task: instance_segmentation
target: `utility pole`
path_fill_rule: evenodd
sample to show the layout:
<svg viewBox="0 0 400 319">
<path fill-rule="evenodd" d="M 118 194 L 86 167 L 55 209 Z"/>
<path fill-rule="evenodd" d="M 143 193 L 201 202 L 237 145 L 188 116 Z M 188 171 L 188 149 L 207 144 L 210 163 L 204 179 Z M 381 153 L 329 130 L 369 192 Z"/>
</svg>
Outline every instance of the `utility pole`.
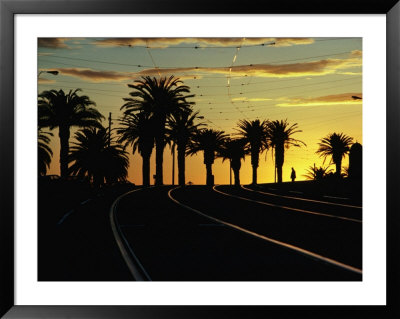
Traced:
<svg viewBox="0 0 400 319">
<path fill-rule="evenodd" d="M 108 117 L 109 123 L 109 133 L 108 131 L 109 135 L 108 145 L 110 148 L 111 142 L 111 133 L 112 117 L 112 112 L 109 112 L 109 119 Z"/>
</svg>

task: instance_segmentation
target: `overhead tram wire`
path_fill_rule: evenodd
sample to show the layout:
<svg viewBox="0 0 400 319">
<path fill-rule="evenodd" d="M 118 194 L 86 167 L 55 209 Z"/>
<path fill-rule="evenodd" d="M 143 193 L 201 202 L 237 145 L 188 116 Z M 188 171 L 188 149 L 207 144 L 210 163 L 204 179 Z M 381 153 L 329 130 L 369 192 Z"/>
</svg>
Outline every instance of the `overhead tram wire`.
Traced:
<svg viewBox="0 0 400 319">
<path fill-rule="evenodd" d="M 149 65 L 141 64 L 135 64 L 121 63 L 101 60 L 89 59 L 80 58 L 72 57 L 57 55 L 46 55 L 45 58 L 57 58 L 82 61 L 89 62 L 105 64 L 125 66 L 130 66 L 142 68 L 147 67 L 149 68 L 154 67 L 155 63 L 153 61 L 153 66 Z M 333 53 L 323 55 L 311 56 L 301 58 L 284 60 L 280 60 L 270 61 L 261 63 L 251 64 L 255 66 L 259 65 L 286 62 L 292 62 L 311 59 L 316 58 L 333 56 L 347 54 L 351 53 L 353 51 L 345 51 L 341 52 Z M 229 68 L 229 66 L 201 66 L 203 67 L 198 67 L 199 69 L 204 68 Z M 163 69 L 174 68 L 182 68 L 183 66 L 159 66 L 159 68 Z M 184 67 L 189 69 L 191 68 L 195 70 L 196 66 L 184 66 Z M 149 51 L 150 47 L 146 47 L 147 51 Z M 233 48 L 239 48 L 237 46 Z M 270 46 L 270 44 L 267 45 Z"/>
<path fill-rule="evenodd" d="M 224 76 L 206 76 L 202 75 L 198 74 L 200 75 L 190 75 L 185 77 L 193 77 L 193 79 L 187 79 L 189 80 L 193 80 L 212 79 L 225 79 L 228 77 Z M 45 59 L 40 60 L 46 63 L 55 63 L 64 65 L 68 66 L 84 68 L 88 68 L 88 66 L 86 65 L 79 65 L 71 63 L 67 63 L 47 60 Z M 240 78 L 244 76 L 242 76 L 232 76 L 232 78 Z M 155 67 L 151 66 L 149 66 L 153 68 Z M 180 76 L 184 76 L 186 75 L 182 75 Z M 55 68 L 57 67 L 52 67 Z"/>
<path fill-rule="evenodd" d="M 86 66 L 74 64 L 72 63 L 67 63 L 55 61 L 51 61 L 50 59 L 50 61 L 45 59 L 42 59 L 43 62 L 48 63 L 54 63 L 68 66 L 72 67 L 87 68 L 87 64 Z"/>
<path fill-rule="evenodd" d="M 255 93 L 275 90 L 279 90 L 283 89 L 300 87 L 317 85 L 335 82 L 354 80 L 356 80 L 358 76 L 354 76 L 354 78 L 340 79 L 316 83 L 312 83 L 294 86 L 289 86 L 274 88 L 270 88 L 262 90 L 246 92 L 249 93 Z M 81 84 L 100 85 L 124 85 L 127 83 L 115 83 L 95 82 L 87 82 Z M 53 84 L 62 83 L 77 83 L 73 81 L 56 80 L 56 81 L 52 83 Z M 224 94 L 220 95 L 214 94 L 216 95 L 208 95 L 198 94 L 196 95 L 201 97 L 216 96 L 224 96 Z M 231 93 L 231 95 L 243 95 L 243 91 L 242 93 L 238 92 L 240 93 Z M 109 90 L 105 90 L 103 91 L 118 92 L 124 93 L 126 92 Z M 226 104 L 224 103 L 209 103 L 210 105 L 221 104 Z M 51 83 L 39 83 L 39 85 L 51 84 Z M 308 91 L 301 91 L 304 92 L 310 92 Z M 339 86 L 334 86 L 337 87 L 341 87 Z M 315 91 L 317 90 L 313 90 L 311 91 Z M 89 89 L 91 88 L 86 88 Z"/>
<path fill-rule="evenodd" d="M 234 56 L 231 64 L 229 68 L 229 73 L 227 80 L 227 90 L 228 96 L 232 105 L 236 107 L 236 108 L 244 117 L 248 119 L 248 118 L 244 112 L 236 106 L 232 98 L 230 90 L 230 84 L 231 78 L 230 78 L 233 66 L 236 61 L 240 48 L 240 46 L 239 46 L 237 47 L 236 48 L 235 54 Z M 242 45 L 245 40 L 245 38 L 244 37 L 240 45 Z"/>
<path fill-rule="evenodd" d="M 269 109 L 267 114 L 265 116 L 269 118 L 274 117 L 282 116 L 286 116 L 288 113 L 293 114 L 293 113 L 309 111 L 320 108 L 325 107 L 323 104 L 319 104 L 321 105 L 317 105 L 307 106 L 307 110 L 304 110 L 304 106 L 282 107 L 277 107 L 273 109 Z M 214 114 L 224 114 L 228 113 L 228 112 L 224 111 L 218 111 L 210 112 L 209 110 L 209 113 Z M 274 106 L 270 104 L 276 103 L 276 101 L 272 101 L 266 106 Z M 253 111 L 257 112 L 264 111 L 262 110 L 256 110 L 254 106 Z M 261 106 L 259 107 L 264 107 L 267 105 L 265 104 Z M 236 113 L 236 111 L 231 111 L 233 112 L 229 112 L 230 113 Z M 348 107 L 356 107 L 357 105 L 351 106 Z M 233 118 L 231 118 L 231 120 L 236 120 Z M 257 116 L 260 117 L 260 115 Z"/>
<path fill-rule="evenodd" d="M 138 65 L 130 64 L 126 64 L 94 60 L 75 58 L 60 56 L 45 56 L 48 57 L 52 57 L 69 59 L 75 59 L 80 60 L 89 61 L 97 63 L 102 63 L 122 65 L 126 65 L 138 67 L 149 67 L 151 66 L 136 64 Z M 240 78 L 244 76 L 235 76 L 231 74 L 231 68 L 229 76 L 216 77 L 218 76 L 205 76 L 203 75 L 193 76 L 193 80 L 199 80 L 206 78 L 229 78 Z M 87 68 L 87 65 L 83 66 L 84 65 L 70 64 L 72 63 L 55 62 L 57 63 L 70 66 L 78 67 Z M 148 49 L 148 52 L 153 62 L 154 66 L 157 70 L 160 76 L 160 67 L 157 66 L 151 54 Z M 259 82 L 252 83 L 248 82 L 247 85 L 254 84 L 269 83 L 274 81 L 257 81 Z M 283 79 L 285 80 L 280 79 L 280 81 L 291 81 L 297 79 Z M 235 85 L 230 83 L 230 86 L 242 86 L 246 84 L 242 83 L 239 85 Z M 44 62 L 48 62 L 55 63 L 54 61 L 44 59 Z M 285 60 L 286 62 L 291 61 L 300 60 L 298 59 L 291 60 Z M 342 54 L 352 52 L 350 51 L 346 52 L 339 53 L 337 54 Z M 308 57 L 306 58 L 300 58 L 302 60 L 314 57 Z M 197 88 L 204 87 L 197 84 Z M 191 67 L 195 70 L 199 67 Z M 214 86 L 217 87 L 225 87 L 223 86 Z M 316 57 L 322 57 L 320 56 L 313 56 Z M 206 87 L 212 87 L 211 85 Z M 190 78 L 187 80 L 192 80 Z M 331 56 L 332 54 L 328 55 Z M 192 75 L 189 76 L 192 77 Z"/>
<path fill-rule="evenodd" d="M 134 64 L 130 64 L 113 62 L 99 60 L 89 59 L 78 58 L 74 57 L 70 57 L 55 55 L 50 55 L 48 56 L 44 56 L 47 58 L 61 58 L 65 59 L 76 60 L 80 61 L 97 63 L 106 64 L 117 65 L 122 66 L 126 66 L 143 67 L 153 67 L 149 65 Z"/>
<path fill-rule="evenodd" d="M 359 112 L 355 111 L 350 111 L 333 118 L 323 119 L 322 119 L 316 123 L 303 124 L 299 124 L 299 128 L 300 130 L 304 131 L 304 128 L 307 128 L 307 131 L 310 127 L 312 129 L 323 126 L 326 126 L 327 123 L 336 122 L 339 120 L 342 120 L 347 118 L 351 118 L 359 115 Z M 220 120 L 227 121 L 232 121 L 237 119 L 218 119 Z M 224 125 L 224 127 L 234 129 L 235 127 L 234 126 L 230 126 Z M 254 119 L 256 119 L 255 116 Z"/>
<path fill-rule="evenodd" d="M 306 114 L 305 113 L 303 117 L 302 114 L 298 114 L 298 112 L 304 112 L 307 110 L 301 109 L 305 107 L 303 106 L 297 106 L 296 108 L 298 109 L 285 112 L 283 112 L 279 114 L 272 114 L 273 118 L 284 117 L 290 118 L 291 117 L 295 117 L 296 121 L 306 120 L 317 120 L 324 117 L 329 116 L 325 113 L 323 114 L 319 114 L 315 116 L 310 116 Z M 354 107 L 350 107 L 348 108 L 345 113 L 344 109 L 341 113 L 342 114 L 361 114 L 361 111 L 353 108 Z M 328 106 L 322 104 L 318 105 L 309 106 L 307 111 L 312 111 L 317 108 L 320 109 Z"/>
<path fill-rule="evenodd" d="M 156 69 L 160 78 L 161 78 L 161 74 L 160 70 L 157 66 L 153 57 L 150 51 L 149 47 L 147 43 L 147 40 L 146 43 L 146 49 L 148 53 L 148 54 L 150 57 L 155 69 Z"/>
<path fill-rule="evenodd" d="M 72 89 L 76 89 L 76 87 L 67 86 L 61 85 L 60 86 L 54 85 L 57 83 L 50 83 L 46 84 L 44 83 L 39 84 L 42 86 L 48 86 L 64 88 Z M 113 95 L 101 93 L 101 91 L 99 94 L 98 90 L 94 89 L 85 88 L 85 90 L 93 91 L 93 92 L 97 94 L 106 96 L 122 98 L 121 97 L 120 95 Z M 83 88 L 82 90 L 84 90 Z M 106 91 L 105 89 L 104 91 Z"/>
<path fill-rule="evenodd" d="M 90 91 L 97 92 L 97 94 L 108 96 L 116 97 L 120 97 L 120 96 L 102 93 L 103 92 L 112 92 L 125 93 L 127 92 L 112 90 L 105 90 L 88 88 L 80 86 L 80 88 Z M 264 103 L 260 105 L 251 106 L 252 109 L 257 110 L 266 106 L 272 106 L 270 105 L 277 102 L 275 101 L 271 101 L 268 103 Z M 214 111 L 216 112 L 221 114 L 222 113 L 228 113 L 227 111 L 228 109 L 229 113 L 234 113 L 232 108 L 226 109 L 228 108 L 224 108 L 224 110 L 220 111 Z M 58 81 L 54 83 L 40 83 L 41 86 L 57 86 L 57 83 L 63 81 Z M 319 89 L 314 89 L 306 91 L 302 91 L 302 93 L 314 92 L 316 91 L 325 90 L 328 88 L 321 88 Z M 217 103 L 212 103 L 210 102 L 205 106 L 226 104 L 231 103 L 228 101 L 227 102 Z M 71 86 L 59 85 L 59 87 L 62 87 L 72 89 L 77 88 Z M 201 107 L 204 107 L 201 102 L 197 102 L 196 104 Z M 233 109 L 237 110 L 237 108 L 245 108 L 235 105 Z M 329 87 L 332 88 L 341 87 L 345 85 L 337 85 L 339 86 Z M 294 95 L 292 96 L 288 96 L 288 98 L 297 96 L 299 95 Z M 214 110 L 213 106 L 209 109 Z M 290 112 L 295 112 L 295 110 L 294 110 Z M 70 83 L 74 83 L 72 82 L 67 82 Z M 284 87 L 287 88 L 289 87 Z"/>
<path fill-rule="evenodd" d="M 353 117 L 353 116 L 357 116 L 361 115 L 359 111 L 348 111 L 350 112 L 343 113 L 336 117 L 327 119 L 326 120 L 322 120 L 317 123 L 310 124 L 306 124 L 301 127 L 305 128 L 303 127 L 310 128 L 318 128 L 332 122 L 341 124 L 342 123 L 337 121 L 340 120 L 341 120 Z"/>
<path fill-rule="evenodd" d="M 321 120 L 327 117 L 326 113 L 325 115 L 320 115 L 313 117 L 296 117 L 294 121 L 298 122 L 310 120 L 314 120 L 318 121 L 316 123 L 307 125 L 308 126 L 313 126 L 321 123 Z M 361 112 L 358 110 L 349 110 L 346 112 L 341 112 L 339 119 L 340 118 L 342 118 L 343 115 L 345 119 L 348 116 L 354 116 L 361 115 Z M 279 117 L 290 118 L 294 116 L 293 114 L 282 114 L 282 116 L 252 116 L 252 118 L 262 118 L 271 120 L 279 118 Z M 228 121 L 236 121 L 240 119 L 236 117 L 237 118 L 211 118 L 211 120 L 215 120 L 215 121 L 219 120 Z M 323 121 L 329 121 L 329 122 L 333 119 L 329 118 Z M 334 118 L 333 121 L 337 119 L 337 118 Z M 297 108 L 301 109 L 301 106 Z M 324 106 L 319 106 L 322 107 Z"/>
<path fill-rule="evenodd" d="M 322 118 L 326 116 L 326 114 L 320 114 L 316 116 L 312 116 L 310 117 L 307 113 L 303 116 L 297 116 L 295 115 L 299 112 L 308 112 L 312 111 L 316 109 L 320 109 L 327 106 L 322 103 L 318 105 L 307 106 L 307 110 L 304 110 L 305 106 L 296 106 L 292 107 L 292 110 L 286 110 L 281 112 L 270 114 L 272 113 L 269 113 L 263 116 L 261 116 L 267 119 L 269 119 L 281 117 L 287 117 L 296 116 L 296 121 L 299 120 L 306 120 Z M 362 113 L 358 110 L 350 109 L 352 110 L 347 110 L 353 113 Z M 225 116 L 225 120 L 236 120 L 236 118 L 226 118 Z M 259 114 L 257 117 L 261 117 Z"/>
<path fill-rule="evenodd" d="M 235 84 L 231 84 L 231 87 L 238 86 L 243 86 L 261 84 L 270 83 L 274 83 L 274 81 L 284 82 L 289 81 L 293 81 L 297 80 L 297 81 L 302 79 L 301 77 L 297 77 L 297 78 L 286 79 L 282 78 L 271 78 L 270 80 L 266 81 L 261 81 L 253 82 L 250 84 L 245 83 Z M 196 88 L 223 88 L 227 87 L 227 85 L 197 85 Z M 242 77 L 244 76 L 239 76 Z M 249 76 L 252 77 L 254 76 Z"/>
<path fill-rule="evenodd" d="M 81 84 L 96 85 L 111 85 L 124 86 L 128 84 L 130 80 L 122 80 L 127 82 L 125 82 L 113 83 L 105 81 L 97 82 L 90 82 L 86 81 L 84 82 L 80 82 Z M 75 81 L 58 80 L 57 78 L 54 83 L 63 83 L 80 84 Z M 117 81 L 113 81 L 111 82 L 115 82 Z M 118 92 L 120 92 L 119 90 Z"/>
<path fill-rule="evenodd" d="M 189 81 L 190 80 L 214 79 L 227 79 L 227 76 L 219 76 L 189 75 L 191 76 L 184 75 L 180 75 L 187 77 Z M 299 80 L 303 77 L 307 77 L 305 76 L 304 76 L 292 79 L 286 79 L 278 78 L 278 79 L 271 77 L 271 80 L 265 81 L 259 81 L 251 83 L 251 85 L 274 82 L 272 81 L 276 80 L 282 82 L 286 81 L 290 81 Z M 87 65 L 80 65 L 55 61 L 53 61 L 42 59 L 43 62 L 48 63 L 55 63 L 74 67 L 87 68 Z M 227 87 L 227 85 L 217 86 L 201 86 L 197 85 L 196 87 L 199 88 L 208 87 L 206 88 L 215 87 Z M 231 78 L 240 78 L 247 77 L 247 75 L 243 76 L 243 75 L 234 76 L 236 75 L 231 75 Z M 231 84 L 231 88 L 233 86 L 242 86 L 246 84 L 241 83 L 243 84 Z M 193 79 L 188 78 L 193 76 Z M 356 76 L 362 76 L 360 75 L 353 75 Z M 53 67 L 51 68 L 55 68 L 57 67 Z"/>
<path fill-rule="evenodd" d="M 86 89 L 92 90 L 94 89 L 90 89 L 88 88 Z M 219 77 L 222 78 L 227 78 L 225 77 Z M 288 79 L 291 80 L 296 80 L 294 79 Z M 111 96 L 116 96 L 114 95 L 108 95 Z M 269 81 L 264 81 L 267 82 L 271 82 Z M 226 104 L 224 103 L 219 103 L 222 104 Z M 44 85 L 46 84 L 42 84 L 40 85 Z M 306 85 L 310 85 L 312 84 L 308 84 Z M 212 104 L 216 104 L 218 103 L 214 103 Z M 285 79 L 286 80 L 281 80 L 283 81 L 287 80 Z M 234 107 L 237 108 L 237 106 Z M 348 79 L 343 79 L 346 80 Z M 232 83 L 231 85 L 233 86 Z M 301 86 L 296 86 L 299 87 Z M 107 94 L 102 94 L 105 95 Z M 231 77 L 233 77 L 232 75 Z M 100 82 L 99 84 L 101 84 Z M 250 91 L 249 93 L 251 93 Z M 255 108 L 254 106 L 253 108 Z"/>
<path fill-rule="evenodd" d="M 102 95 L 112 97 L 116 97 L 121 98 L 121 96 L 99 93 L 98 90 L 85 88 L 87 90 L 93 91 L 95 93 L 99 95 Z M 216 127 L 221 129 L 222 131 L 222 127 L 209 119 L 205 117 L 205 120 L 212 124 Z M 119 107 L 111 106 L 98 106 L 106 109 L 111 108 L 115 109 L 117 111 L 119 111 Z M 49 86 L 54 86 L 53 82 L 48 84 L 42 84 L 40 85 Z M 61 86 L 59 87 L 73 89 L 76 87 Z"/>
<path fill-rule="evenodd" d="M 277 102 L 275 101 L 271 101 L 271 104 L 267 105 L 268 106 L 272 106 L 275 108 L 273 109 L 268 109 L 268 113 L 265 115 L 268 117 L 275 116 L 273 117 L 279 116 L 283 116 L 288 113 L 294 114 L 293 113 L 308 111 L 324 107 L 322 103 L 318 105 L 314 105 L 306 106 L 308 110 L 304 110 L 305 106 L 280 107 L 276 107 L 272 104 Z M 230 112 L 222 111 L 218 111 L 210 112 L 208 113 L 215 114 L 216 114 L 236 113 L 236 111 L 228 111 Z M 254 112 L 258 112 L 262 111 L 265 112 L 265 110 L 259 110 L 254 108 L 253 110 Z M 348 106 L 351 107 L 356 107 L 356 105 L 351 105 L 353 106 Z M 263 107 L 264 106 L 266 106 L 264 103 Z"/>
<path fill-rule="evenodd" d="M 90 88 L 79 86 L 81 85 L 77 85 L 80 89 L 85 90 L 95 91 L 112 92 L 121 93 L 126 94 L 128 92 L 124 91 L 111 90 L 97 89 Z M 65 82 L 63 81 L 58 81 L 54 83 L 49 83 L 49 85 L 51 84 L 55 85 L 54 84 L 61 82 Z M 75 87 L 66 86 L 62 85 L 64 87 L 69 88 L 73 88 Z M 73 82 L 66 82 L 69 83 L 75 83 Z M 42 83 L 41 85 L 43 85 Z"/>
<path fill-rule="evenodd" d="M 244 93 L 248 94 L 253 93 L 258 93 L 267 91 L 271 91 L 285 89 L 303 87 L 318 85 L 336 82 L 347 81 L 352 80 L 356 80 L 356 78 L 349 78 L 345 79 L 340 79 L 315 83 L 311 83 L 293 86 L 289 86 L 273 88 L 263 89 L 265 90 L 250 91 Z M 223 96 L 223 94 L 205 95 L 202 94 L 201 97 L 216 96 Z M 231 93 L 231 95 L 243 95 L 243 92 L 238 92 L 236 93 Z M 319 90 L 317 89 L 315 90 L 311 90 L 314 91 Z M 308 92 L 306 91 L 301 91 L 304 92 Z M 328 88 L 332 88 L 334 87 L 330 87 Z M 325 89 L 327 88 L 322 88 Z"/>
<path fill-rule="evenodd" d="M 156 64 L 154 59 L 150 51 L 148 46 L 146 46 L 147 51 L 153 63 L 155 69 L 157 69 L 160 79 L 161 78 L 161 74 L 159 69 Z M 219 126 L 212 122 L 212 121 L 205 118 L 205 120 L 212 124 L 213 124 L 218 127 L 219 127 Z"/>
<path fill-rule="evenodd" d="M 122 98 L 122 97 L 117 95 L 107 94 L 98 91 L 111 92 L 119 92 L 127 94 L 126 93 L 126 92 L 119 91 L 105 90 L 100 90 L 89 88 L 80 87 L 83 89 L 81 90 L 85 90 L 93 92 L 96 94 L 105 96 Z M 52 87 L 56 86 L 57 82 L 55 83 L 41 83 L 40 85 L 44 86 L 48 86 Z M 218 125 L 212 121 L 206 118 L 205 119 L 205 120 L 217 127 L 221 129 L 222 129 L 221 126 Z M 75 89 L 76 87 L 61 85 L 60 85 L 57 87 L 71 89 Z"/>
<path fill-rule="evenodd" d="M 270 84 L 278 84 L 281 82 L 300 81 L 304 80 L 305 77 L 309 77 L 309 75 L 305 75 L 305 76 L 292 77 L 288 79 L 284 78 L 269 77 L 271 78 L 270 79 L 265 81 L 260 81 L 249 83 L 232 84 L 229 86 L 234 87 L 244 87 L 249 85 Z M 214 85 L 216 86 L 208 85 L 197 85 L 194 87 L 198 89 L 203 88 L 223 88 L 228 86 L 226 85 Z M 346 75 L 346 77 L 350 76 L 351 78 L 355 78 L 360 77 L 362 76 L 357 74 L 355 75 Z M 314 76 L 314 77 L 310 79 L 313 80 L 319 77 L 320 76 Z M 330 74 L 333 75 L 343 75 L 341 74 Z M 343 80 L 347 80 L 345 79 L 338 79 L 338 81 Z M 251 79 L 254 76 L 250 76 Z M 244 76 L 239 76 L 242 77 Z"/>
<path fill-rule="evenodd" d="M 229 49 L 236 48 L 238 45 L 233 46 L 211 45 L 196 45 L 192 46 L 176 46 L 154 47 L 149 48 L 156 49 L 221 49 L 225 48 Z M 121 44 L 118 45 L 116 44 L 113 45 L 109 43 L 95 42 L 90 43 L 80 43 L 76 45 L 78 45 L 105 46 L 127 48 L 146 48 L 147 46 L 143 45 Z M 351 40 L 362 39 L 359 37 L 345 37 L 341 38 L 333 38 L 317 39 L 313 42 L 329 41 L 346 40 Z M 264 43 L 243 45 L 242 47 L 245 48 L 260 47 L 264 47 L 268 45 L 268 41 Z M 101 41 L 105 39 L 98 39 L 94 41 Z M 139 37 L 137 39 L 144 39 Z M 279 39 L 278 37 L 273 39 Z M 275 40 L 270 40 L 273 41 Z M 309 43 L 312 44 L 314 43 Z"/>
</svg>

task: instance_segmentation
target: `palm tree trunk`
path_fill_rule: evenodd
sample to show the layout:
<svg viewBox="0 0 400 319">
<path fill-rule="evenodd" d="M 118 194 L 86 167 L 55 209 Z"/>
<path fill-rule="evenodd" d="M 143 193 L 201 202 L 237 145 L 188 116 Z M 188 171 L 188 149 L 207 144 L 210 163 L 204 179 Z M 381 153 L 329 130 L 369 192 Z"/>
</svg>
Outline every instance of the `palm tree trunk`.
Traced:
<svg viewBox="0 0 400 319">
<path fill-rule="evenodd" d="M 61 178 L 65 179 L 68 175 L 68 163 L 69 143 L 70 132 L 68 126 L 60 126 L 59 128 L 60 148 L 60 172 Z"/>
<path fill-rule="evenodd" d="M 258 153 L 253 152 L 251 153 L 252 165 L 252 184 L 255 185 L 257 184 L 257 168 L 258 170 L 259 157 Z"/>
<path fill-rule="evenodd" d="M 156 146 L 156 174 L 155 185 L 158 186 L 163 185 L 163 159 L 164 145 L 165 147 L 164 140 L 164 136 L 160 136 L 162 137 L 157 137 L 155 142 Z"/>
<path fill-rule="evenodd" d="M 282 183 L 282 166 L 277 166 L 277 171 L 278 183 Z"/>
<path fill-rule="evenodd" d="M 212 165 L 211 163 L 207 163 L 206 166 L 206 170 L 207 174 L 206 179 L 206 185 L 209 186 L 213 186 L 212 173 Z"/>
<path fill-rule="evenodd" d="M 178 182 L 180 186 L 185 186 L 185 150 L 180 148 L 178 148 Z"/>
<path fill-rule="evenodd" d="M 241 159 L 239 158 L 234 158 L 232 161 L 232 169 L 234 173 L 234 184 L 236 187 L 240 187 L 240 177 Z"/>
<path fill-rule="evenodd" d="M 277 172 L 278 183 L 282 183 L 282 168 L 284 161 L 284 145 L 279 145 L 276 147 L 275 154 L 275 160 Z"/>
<path fill-rule="evenodd" d="M 343 161 L 339 160 L 336 162 L 336 176 L 339 178 L 341 178 L 341 162 Z"/>
<path fill-rule="evenodd" d="M 234 180 L 235 186 L 240 187 L 240 169 L 235 169 L 233 170 L 234 174 Z"/>
<path fill-rule="evenodd" d="M 253 165 L 252 168 L 252 183 L 253 185 L 257 185 L 257 166 Z"/>
<path fill-rule="evenodd" d="M 147 155 L 142 157 L 142 174 L 143 186 L 148 187 L 150 184 L 150 155 Z"/>
</svg>

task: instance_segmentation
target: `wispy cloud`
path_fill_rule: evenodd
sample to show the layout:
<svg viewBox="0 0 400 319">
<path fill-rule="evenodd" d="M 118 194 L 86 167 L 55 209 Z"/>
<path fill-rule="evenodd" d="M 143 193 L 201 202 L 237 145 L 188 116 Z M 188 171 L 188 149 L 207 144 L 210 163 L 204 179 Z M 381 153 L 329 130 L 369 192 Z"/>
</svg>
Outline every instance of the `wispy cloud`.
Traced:
<svg viewBox="0 0 400 319">
<path fill-rule="evenodd" d="M 62 74 L 77 77 L 86 80 L 98 82 L 111 81 L 119 81 L 135 79 L 141 76 L 164 76 L 175 75 L 183 80 L 188 79 L 200 78 L 205 75 L 216 74 L 239 76 L 268 77 L 278 77 L 276 78 L 291 77 L 318 76 L 337 73 L 343 73 L 347 69 L 361 66 L 361 59 L 353 57 L 342 59 L 327 59 L 308 62 L 303 62 L 287 64 L 266 64 L 244 65 L 229 67 L 193 67 L 171 68 L 155 68 L 145 69 L 138 72 L 124 72 L 95 70 L 88 68 L 58 68 L 57 70 Z"/>
<path fill-rule="evenodd" d="M 232 101 L 237 102 L 235 101 L 252 102 L 257 102 L 270 101 L 274 99 L 269 98 L 251 98 L 243 97 L 239 97 L 237 98 L 232 98 Z"/>
<path fill-rule="evenodd" d="M 351 104 L 353 105 L 358 104 L 362 104 L 362 93 L 343 93 L 339 94 L 331 95 L 309 98 L 298 98 L 286 99 L 286 102 L 280 103 L 275 106 L 286 107 L 306 106 L 329 105 L 336 105 Z"/>
<path fill-rule="evenodd" d="M 56 70 L 60 72 L 60 74 L 70 76 L 76 77 L 86 81 L 97 82 L 105 82 L 114 81 L 118 82 L 122 81 L 131 80 L 133 81 L 142 75 L 148 75 L 133 72 L 119 72 L 115 71 L 95 70 L 88 68 L 54 68 L 51 70 Z M 199 79 L 202 77 L 198 75 L 180 75 L 179 77 L 181 80 L 194 79 L 194 78 Z M 153 72 L 149 75 L 158 75 L 157 71 Z"/>
<path fill-rule="evenodd" d="M 314 40 L 310 38 L 273 38 L 275 43 L 274 47 L 283 47 L 295 45 L 306 45 L 314 43 Z"/>
<path fill-rule="evenodd" d="M 47 83 L 53 83 L 57 82 L 55 80 L 51 80 L 46 78 L 39 78 L 38 83 L 40 84 L 44 83 L 42 84 Z"/>
<path fill-rule="evenodd" d="M 123 72 L 109 71 L 95 70 L 87 68 L 56 68 L 62 75 L 66 75 L 80 78 L 84 80 L 96 82 L 115 81 L 120 81 L 127 80 L 131 79 L 135 77 L 135 73 Z"/>
<path fill-rule="evenodd" d="M 314 43 L 314 40 L 310 38 L 108 38 L 92 42 L 96 45 L 107 46 L 147 46 L 151 48 L 166 48 L 175 45 L 179 45 L 183 43 L 192 44 L 199 44 L 200 46 L 231 46 L 254 45 L 259 45 L 263 44 L 272 45 L 277 47 L 299 45 L 304 45 Z"/>
<path fill-rule="evenodd" d="M 138 75 L 177 74 L 196 71 L 202 73 L 221 74 L 239 76 L 270 77 L 292 77 L 315 76 L 331 74 L 335 73 L 339 70 L 355 67 L 359 67 L 362 63 L 360 59 L 351 57 L 346 59 L 327 59 L 308 62 L 303 62 L 287 64 L 265 64 L 243 65 L 230 67 L 218 67 L 210 68 L 206 67 L 184 68 L 155 69 L 155 68 L 143 70 L 137 73 Z"/>
<path fill-rule="evenodd" d="M 38 56 L 50 56 L 54 54 L 55 53 L 49 52 L 40 52 L 39 54 L 38 52 Z"/>
<path fill-rule="evenodd" d="M 70 47 L 64 42 L 68 40 L 68 38 L 38 38 L 38 47 L 40 48 L 44 48 L 63 49 L 69 49 Z"/>
<path fill-rule="evenodd" d="M 358 57 L 362 57 L 362 51 L 360 50 L 354 50 L 351 52 L 352 56 Z"/>
<path fill-rule="evenodd" d="M 362 72 L 354 72 L 346 71 L 342 72 L 344 71 L 338 71 L 340 72 L 336 72 L 336 74 L 345 75 L 362 75 Z"/>
</svg>

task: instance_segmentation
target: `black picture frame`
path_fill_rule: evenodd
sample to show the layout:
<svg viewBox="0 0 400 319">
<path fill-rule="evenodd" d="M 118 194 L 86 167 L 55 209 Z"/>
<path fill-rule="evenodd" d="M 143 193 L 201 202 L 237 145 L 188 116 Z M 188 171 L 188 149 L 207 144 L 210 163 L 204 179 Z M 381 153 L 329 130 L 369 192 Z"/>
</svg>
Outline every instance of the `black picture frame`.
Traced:
<svg viewBox="0 0 400 319">
<path fill-rule="evenodd" d="M 50 1 L 36 0 L 0 0 L 0 131 L 0 295 L 0 315 L 6 318 L 204 318 L 326 318 L 400 318 L 399 242 L 400 234 L 398 190 L 399 168 L 400 105 L 399 69 L 400 43 L 400 3 L 395 0 L 345 0 L 271 1 L 246 1 L 246 5 L 231 2 L 228 7 L 225 1 L 215 2 L 208 1 L 194 2 L 174 0 L 133 0 L 54 0 Z M 14 141 L 14 15 L 19 14 L 116 14 L 120 13 L 151 14 L 236 14 L 240 13 L 289 14 L 293 13 L 300 14 L 385 14 L 387 21 L 386 39 L 387 43 L 387 133 L 386 141 L 387 174 L 387 306 L 381 306 L 18 306 L 14 305 Z"/>
</svg>

